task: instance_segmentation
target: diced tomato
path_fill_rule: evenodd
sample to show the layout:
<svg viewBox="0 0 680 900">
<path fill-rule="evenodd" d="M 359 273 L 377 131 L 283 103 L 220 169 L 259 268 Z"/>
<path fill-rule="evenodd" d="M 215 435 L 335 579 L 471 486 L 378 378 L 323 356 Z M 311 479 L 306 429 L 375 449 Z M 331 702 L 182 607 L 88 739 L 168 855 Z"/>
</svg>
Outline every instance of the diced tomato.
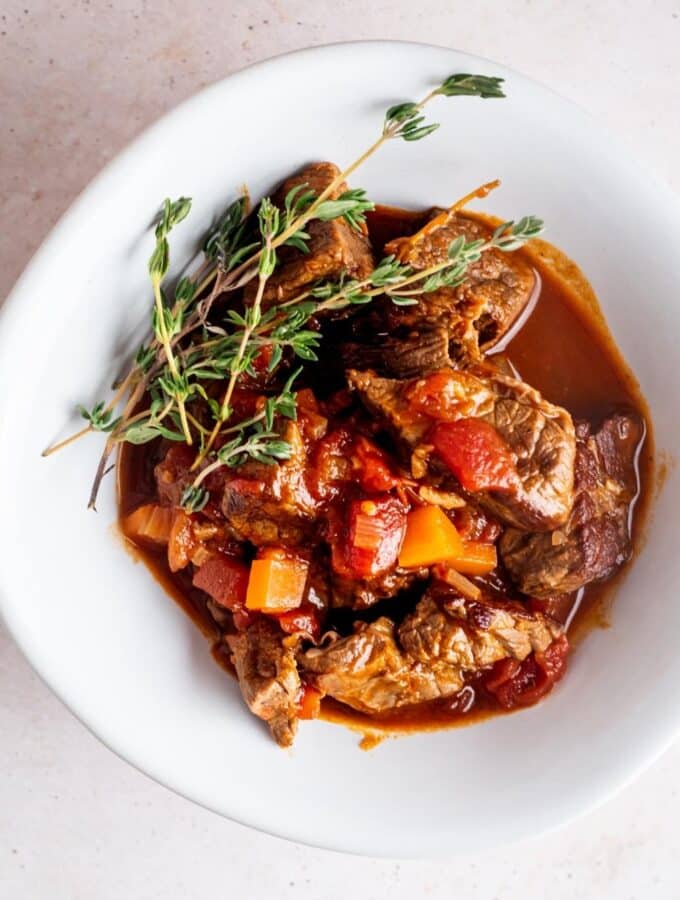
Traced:
<svg viewBox="0 0 680 900">
<path fill-rule="evenodd" d="M 337 531 L 332 542 L 332 566 L 337 573 L 355 577 L 369 577 L 388 571 L 396 565 L 406 529 L 407 508 L 401 501 L 388 495 L 378 495 L 373 497 L 349 501 L 345 509 L 344 526 Z"/>
<path fill-rule="evenodd" d="M 316 607 L 309 603 L 302 603 L 300 607 L 283 613 L 278 615 L 277 618 L 283 631 L 289 634 L 302 634 L 315 642 L 319 639 L 321 631 L 321 624 L 319 620 L 319 612 Z"/>
<path fill-rule="evenodd" d="M 297 706 L 297 715 L 299 719 L 305 720 L 317 718 L 320 713 L 321 701 L 323 694 L 315 688 L 310 685 L 303 685 Z"/>
<path fill-rule="evenodd" d="M 485 682 L 486 689 L 494 693 L 498 688 L 510 681 L 518 675 L 521 669 L 521 665 L 520 661 L 514 658 L 506 658 L 497 661 L 494 665 L 490 673 Z"/>
<path fill-rule="evenodd" d="M 355 441 L 352 458 L 353 466 L 357 473 L 359 482 L 364 490 L 371 492 L 386 492 L 400 485 L 403 479 L 394 472 L 387 454 L 371 441 L 360 435 Z"/>
<path fill-rule="evenodd" d="M 232 609 L 245 604 L 249 573 L 248 567 L 239 561 L 220 555 L 207 560 L 195 573 L 193 579 L 194 586 L 206 592 L 219 604 L 227 608 Z"/>
<path fill-rule="evenodd" d="M 469 415 L 473 412 L 480 387 L 479 381 L 467 373 L 447 369 L 416 380 L 408 389 L 406 396 L 412 410 L 440 422 L 452 422 Z"/>
<path fill-rule="evenodd" d="M 534 704 L 549 692 L 557 681 L 564 675 L 569 648 L 567 637 L 563 635 L 551 643 L 545 651 L 532 653 L 521 663 L 512 659 L 501 660 L 494 664 L 485 682 L 486 689 L 493 693 L 501 706 L 509 709 L 521 706 L 529 706 Z"/>
<path fill-rule="evenodd" d="M 566 635 L 562 635 L 551 643 L 544 652 L 536 651 L 535 656 L 538 664 L 555 683 L 565 674 L 569 649 L 569 644 Z"/>
<path fill-rule="evenodd" d="M 499 491 L 510 491 L 517 483 L 518 476 L 514 457 L 510 449 L 492 426 L 480 419 L 460 419 L 456 421 L 437 424 L 431 431 L 428 438 L 443 461 L 456 477 L 464 489 L 473 492 L 494 490 Z"/>
</svg>

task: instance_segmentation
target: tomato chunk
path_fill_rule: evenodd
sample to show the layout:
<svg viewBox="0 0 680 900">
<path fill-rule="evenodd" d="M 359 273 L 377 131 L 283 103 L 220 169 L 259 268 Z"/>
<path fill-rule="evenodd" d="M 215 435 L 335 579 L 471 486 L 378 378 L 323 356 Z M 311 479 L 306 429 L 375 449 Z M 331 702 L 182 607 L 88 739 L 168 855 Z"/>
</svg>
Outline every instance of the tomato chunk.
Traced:
<svg viewBox="0 0 680 900">
<path fill-rule="evenodd" d="M 314 641 L 319 639 L 321 631 L 321 624 L 319 620 L 319 611 L 312 604 L 303 602 L 300 607 L 280 614 L 276 617 L 283 631 L 289 634 L 302 634 Z"/>
<path fill-rule="evenodd" d="M 194 586 L 208 593 L 216 603 L 232 610 L 245 604 L 249 573 L 247 566 L 236 560 L 220 555 L 208 559 L 196 572 L 193 578 Z"/>
<path fill-rule="evenodd" d="M 553 683 L 561 679 L 565 673 L 569 648 L 569 644 L 566 635 L 562 635 L 550 644 L 543 652 L 537 651 L 535 654 L 536 660 L 539 665 L 553 681 Z"/>
<path fill-rule="evenodd" d="M 323 694 L 315 688 L 310 685 L 304 685 L 297 705 L 297 714 L 299 719 L 304 720 L 312 719 L 319 716 Z"/>
<path fill-rule="evenodd" d="M 553 686 L 565 674 L 569 645 L 566 636 L 562 635 L 550 644 L 545 651 L 532 653 L 521 663 L 513 659 L 503 659 L 494 664 L 485 682 L 485 688 L 495 695 L 500 705 L 508 709 L 520 706 L 531 706 L 552 690 Z"/>
<path fill-rule="evenodd" d="M 429 439 L 439 456 L 456 477 L 464 489 L 473 492 L 494 490 L 499 491 L 509 491 L 517 484 L 518 476 L 514 457 L 510 449 L 492 426 L 480 419 L 460 419 L 454 422 L 438 423 L 430 432 Z"/>
<path fill-rule="evenodd" d="M 468 373 L 447 369 L 419 379 L 408 389 L 407 397 L 411 410 L 440 422 L 452 422 L 469 415 L 473 412 L 480 389 L 480 381 Z"/>
<path fill-rule="evenodd" d="M 369 498 L 351 500 L 346 506 L 344 522 L 332 539 L 332 566 L 337 573 L 354 577 L 370 577 L 388 571 L 396 565 L 406 529 L 407 509 L 401 501 L 388 495 L 377 495 Z"/>
<path fill-rule="evenodd" d="M 396 564 L 406 528 L 406 509 L 398 499 L 392 497 L 380 498 L 353 502 L 350 506 L 349 531 L 349 557 L 350 567 L 360 576 L 367 577 L 387 571 Z"/>
</svg>

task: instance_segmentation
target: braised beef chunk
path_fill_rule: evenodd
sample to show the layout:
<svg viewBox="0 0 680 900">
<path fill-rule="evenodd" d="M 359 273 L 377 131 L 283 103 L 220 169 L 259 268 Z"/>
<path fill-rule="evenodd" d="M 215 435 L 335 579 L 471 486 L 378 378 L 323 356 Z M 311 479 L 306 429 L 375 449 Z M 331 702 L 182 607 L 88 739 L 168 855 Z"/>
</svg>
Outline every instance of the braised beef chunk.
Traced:
<svg viewBox="0 0 680 900">
<path fill-rule="evenodd" d="M 277 743 L 284 747 L 292 745 L 297 727 L 297 704 L 301 688 L 301 683 L 295 658 L 295 650 L 299 639 L 294 636 L 285 636 L 277 624 L 267 617 L 261 617 L 244 632 L 226 639 L 230 649 L 243 697 L 251 711 L 267 723 Z"/>
<path fill-rule="evenodd" d="M 414 660 L 424 664 L 433 659 L 442 660 L 458 666 L 466 671 L 479 670 L 504 657 L 511 657 L 522 660 L 532 652 L 544 650 L 561 632 L 560 625 L 540 614 L 530 612 L 521 604 L 481 598 L 477 600 L 463 599 L 451 588 L 441 583 L 435 583 L 418 605 L 413 614 L 405 619 L 398 631 L 400 642 L 404 649 Z"/>
<path fill-rule="evenodd" d="M 635 413 L 617 413 L 606 419 L 596 432 L 592 432 L 588 423 L 579 423 L 576 430 L 575 501 L 570 517 L 565 525 L 549 533 L 528 533 L 509 528 L 501 539 L 500 548 L 504 564 L 523 593 L 538 597 L 547 597 L 577 590 L 587 583 L 608 578 L 629 558 L 631 552 L 630 509 L 638 491 L 638 481 L 635 462 L 644 434 L 644 423 Z"/>
<path fill-rule="evenodd" d="M 437 418 L 475 420 L 492 427 L 514 462 L 517 475 L 502 488 L 475 491 L 475 498 L 481 505 L 507 524 L 531 530 L 549 530 L 563 524 L 570 514 L 573 501 L 575 442 L 574 426 L 569 413 L 545 400 L 536 390 L 516 379 L 496 373 L 449 370 L 432 376 L 431 409 L 427 405 L 428 382 L 424 380 L 398 380 L 376 377 L 375 373 L 350 370 L 347 375 L 349 385 L 357 391 L 368 410 L 378 417 L 420 459 L 429 458 L 434 473 L 443 471 L 439 455 L 430 452 L 430 443 Z M 414 399 L 416 395 L 421 398 L 417 405 Z"/>
<path fill-rule="evenodd" d="M 358 623 L 352 636 L 338 639 L 324 647 L 311 649 L 300 655 L 299 660 L 307 678 L 322 692 L 360 711 L 375 714 L 413 703 L 423 702 L 453 695 L 463 687 L 459 671 L 451 667 L 430 666 L 424 667 L 415 665 L 402 651 L 395 639 L 393 622 L 384 616 L 369 624 Z"/>
<path fill-rule="evenodd" d="M 231 534 L 239 540 L 247 540 L 259 546 L 277 544 L 298 545 L 303 542 L 313 526 L 317 503 L 308 489 L 305 478 L 308 460 L 305 446 L 296 423 L 288 422 L 282 436 L 291 444 L 293 451 L 291 457 L 281 464 L 270 465 L 251 461 L 233 470 L 233 477 L 229 477 L 224 484 L 221 506 L 227 527 Z"/>
<path fill-rule="evenodd" d="M 380 422 L 388 427 L 392 433 L 410 449 L 414 449 L 422 442 L 433 423 L 428 419 L 414 411 L 407 393 L 413 381 L 380 377 L 372 370 L 359 371 L 350 369 L 346 373 L 348 385 L 351 389 L 356 391 L 369 412 L 377 417 Z"/>
<path fill-rule="evenodd" d="M 353 229 L 342 217 L 327 221 L 313 220 L 305 227 L 310 236 L 307 253 L 291 247 L 280 248 L 280 264 L 268 281 L 263 297 L 264 304 L 291 299 L 316 280 L 338 278 L 343 271 L 350 278 L 365 278 L 372 270 L 374 265 L 367 233 Z M 301 185 L 301 191 L 309 189 L 319 196 L 340 173 L 338 167 L 329 162 L 319 162 L 308 165 L 298 173 L 285 180 L 273 197 L 274 203 L 281 207 L 289 191 Z M 348 187 L 343 182 L 332 193 L 328 199 L 337 199 Z M 251 298 L 258 287 L 255 280 L 246 287 L 246 299 Z"/>
<path fill-rule="evenodd" d="M 446 326 L 453 357 L 476 360 L 496 344 L 510 329 L 525 307 L 535 287 L 536 277 L 531 267 L 519 255 L 490 250 L 468 268 L 464 282 L 456 288 L 445 287 L 419 296 L 417 305 L 402 307 L 385 303 L 387 330 L 393 333 L 398 329 L 426 331 L 436 326 Z M 442 217 L 435 212 L 431 229 L 427 227 L 412 239 L 397 239 L 385 247 L 385 253 L 395 252 L 401 260 L 419 271 L 446 260 L 449 246 L 456 238 L 463 236 L 467 242 L 490 237 L 493 229 L 480 221 L 460 213 Z"/>
<path fill-rule="evenodd" d="M 460 691 L 468 677 L 505 658 L 524 660 L 531 652 L 544 650 L 563 633 L 559 625 L 541 614 L 532 614 L 519 605 L 488 600 L 470 602 L 445 585 L 437 584 L 428 591 L 411 615 L 396 629 L 392 621 L 383 617 L 370 624 L 358 623 L 350 637 L 331 639 L 327 645 L 300 653 L 298 658 L 303 671 L 321 691 L 360 711 L 374 713 L 454 695 Z"/>
<path fill-rule="evenodd" d="M 449 338 L 447 329 L 443 327 L 435 327 L 412 333 L 400 338 L 381 337 L 376 343 L 345 343 L 340 347 L 345 368 L 373 369 L 379 375 L 398 378 L 412 378 L 431 373 L 451 365 L 449 353 Z"/>
</svg>

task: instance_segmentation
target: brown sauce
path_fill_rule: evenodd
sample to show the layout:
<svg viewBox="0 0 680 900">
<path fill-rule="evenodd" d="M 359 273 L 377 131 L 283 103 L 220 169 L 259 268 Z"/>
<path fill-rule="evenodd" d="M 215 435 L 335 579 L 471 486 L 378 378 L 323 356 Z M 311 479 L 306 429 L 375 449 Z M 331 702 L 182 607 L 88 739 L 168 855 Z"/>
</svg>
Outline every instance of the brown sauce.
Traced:
<svg viewBox="0 0 680 900">
<path fill-rule="evenodd" d="M 518 251 L 534 268 L 540 279 L 540 292 L 530 316 L 502 350 L 522 378 L 540 391 L 547 399 L 568 409 L 575 418 L 584 418 L 596 423 L 615 407 L 630 406 L 644 416 L 648 433 L 638 461 L 641 488 L 633 516 L 633 546 L 638 549 L 654 484 L 654 448 L 649 411 L 636 380 L 614 342 L 589 283 L 578 267 L 555 247 L 537 239 L 530 246 Z M 359 713 L 327 697 L 322 703 L 322 718 L 370 733 L 366 746 L 375 746 L 374 731 L 399 733 L 472 724 L 503 712 L 482 693 L 396 710 L 380 717 Z M 595 627 L 609 626 L 612 599 L 630 563 L 613 579 L 602 585 L 592 585 L 562 600 L 556 616 L 569 625 L 570 644 L 577 644 Z M 134 554 L 143 560 L 161 587 L 173 598 L 213 643 L 220 634 L 206 607 L 204 594 L 192 587 L 188 574 L 169 572 L 165 551 L 131 545 Z M 119 511 L 121 518 L 141 504 L 156 499 L 152 468 L 157 460 L 148 448 L 123 445 L 118 464 Z M 389 239 L 418 231 L 428 214 L 380 206 L 368 218 L 371 239 L 378 255 Z M 218 663 L 231 673 L 229 662 L 215 644 L 213 655 Z M 468 213 L 494 226 L 500 220 Z M 475 703 L 468 711 L 466 707 L 471 698 Z"/>
</svg>

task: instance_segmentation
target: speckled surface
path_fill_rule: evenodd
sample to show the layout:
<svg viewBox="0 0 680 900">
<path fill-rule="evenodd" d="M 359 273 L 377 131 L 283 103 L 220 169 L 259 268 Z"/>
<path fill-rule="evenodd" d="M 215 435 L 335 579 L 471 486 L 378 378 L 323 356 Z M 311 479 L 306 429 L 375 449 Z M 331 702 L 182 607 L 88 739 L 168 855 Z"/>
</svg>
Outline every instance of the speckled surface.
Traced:
<svg viewBox="0 0 680 900">
<path fill-rule="evenodd" d="M 202 86 L 261 58 L 309 45 L 356 38 L 396 38 L 446 44 L 503 62 L 543 81 L 590 110 L 677 191 L 680 150 L 680 2 L 676 0 L 598 2 L 542 0 L 392 3 L 328 2 L 142 2 L 41 2 L 6 0 L 0 8 L 0 205 L 3 214 L 0 244 L 0 298 L 4 296 L 53 223 L 97 171 L 149 122 Z M 5 633 L 0 630 L 0 897 L 15 900 L 96 900 L 202 898 L 216 893 L 251 898 L 470 898 L 604 898 L 674 900 L 680 895 L 678 804 L 680 785 L 680 747 L 676 746 L 636 783 L 603 808 L 575 824 L 521 846 L 444 863 L 379 861 L 349 858 L 285 843 L 221 820 L 162 789 L 111 754 L 71 717 L 32 673 Z"/>
</svg>

